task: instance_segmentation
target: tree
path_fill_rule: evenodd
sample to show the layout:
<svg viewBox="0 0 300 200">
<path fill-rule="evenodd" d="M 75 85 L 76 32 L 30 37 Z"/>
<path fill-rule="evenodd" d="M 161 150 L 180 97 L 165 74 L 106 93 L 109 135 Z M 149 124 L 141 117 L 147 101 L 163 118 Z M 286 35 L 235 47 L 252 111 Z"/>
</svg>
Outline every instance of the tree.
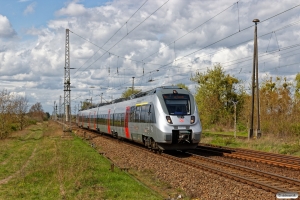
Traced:
<svg viewBox="0 0 300 200">
<path fill-rule="evenodd" d="M 20 125 L 20 129 L 22 130 L 25 125 L 26 121 L 26 115 L 29 105 L 28 106 L 28 101 L 26 97 L 20 97 L 20 96 L 15 99 L 15 112 L 16 116 L 15 114 L 17 120 Z"/>
<path fill-rule="evenodd" d="M 300 73 L 297 73 L 296 77 L 295 78 L 296 85 L 295 86 L 295 96 L 299 101 L 300 99 Z"/>
<path fill-rule="evenodd" d="M 130 88 L 128 89 L 122 93 L 121 97 L 124 98 L 130 97 L 132 94 L 136 94 L 142 91 L 138 89 L 134 89 L 134 90 L 133 92 L 131 88 Z"/>
<path fill-rule="evenodd" d="M 50 113 L 48 112 L 46 112 L 45 115 L 48 120 L 50 117 Z"/>
<path fill-rule="evenodd" d="M 293 111 L 293 103 L 290 90 L 292 85 L 286 81 L 286 78 L 276 77 L 275 81 L 273 81 L 272 77 L 268 77 L 262 81 L 260 91 L 260 104 L 261 126 L 262 132 L 276 134 L 281 136 L 288 134 L 290 125 L 293 124 L 293 118 L 296 117 L 292 115 Z"/>
<path fill-rule="evenodd" d="M 182 83 L 177 83 L 179 84 L 175 84 L 179 87 L 185 89 L 189 91 L 190 91 L 188 87 L 184 84 Z"/>
<path fill-rule="evenodd" d="M 87 109 L 91 106 L 92 106 L 91 102 L 87 101 L 83 101 L 82 104 L 81 110 L 83 110 Z"/>
<path fill-rule="evenodd" d="M 44 112 L 42 106 L 40 102 L 38 102 L 33 105 L 31 107 L 29 111 L 29 115 L 33 118 L 39 121 L 42 121 L 43 120 Z"/>
<path fill-rule="evenodd" d="M 226 125 L 232 125 L 233 123 L 234 106 L 232 101 L 239 101 L 238 108 L 242 106 L 243 100 L 243 93 L 241 90 L 240 96 L 236 91 L 236 86 L 240 81 L 233 77 L 228 74 L 226 75 L 221 65 L 215 65 L 212 69 L 208 69 L 207 72 L 201 73 L 197 73 L 191 77 L 191 80 L 199 84 L 196 93 L 195 97 L 199 110 L 203 124 L 203 125 L 208 127 L 213 124 Z"/>
<path fill-rule="evenodd" d="M 6 138 L 8 135 L 10 131 L 10 126 L 13 121 L 13 119 L 12 115 L 14 110 L 13 95 L 11 95 L 11 93 L 6 90 L 4 90 L 0 92 L 0 138 Z"/>
</svg>

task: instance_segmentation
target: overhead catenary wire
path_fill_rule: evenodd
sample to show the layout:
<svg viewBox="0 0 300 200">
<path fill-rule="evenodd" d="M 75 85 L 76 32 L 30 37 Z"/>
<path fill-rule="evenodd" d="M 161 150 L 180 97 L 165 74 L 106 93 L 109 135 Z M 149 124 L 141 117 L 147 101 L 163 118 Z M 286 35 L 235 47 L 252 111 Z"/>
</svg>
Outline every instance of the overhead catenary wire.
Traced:
<svg viewBox="0 0 300 200">
<path fill-rule="evenodd" d="M 253 39 L 249 39 L 249 40 L 244 41 L 237 44 L 235 44 L 226 48 L 227 49 L 223 49 L 212 52 L 207 55 L 201 56 L 202 57 L 206 57 L 210 56 L 210 57 L 215 54 L 219 52 L 221 52 L 233 47 L 238 46 L 245 43 L 252 41 L 253 41 Z M 258 38 L 260 38 L 277 31 L 280 30 L 284 29 L 285 28 L 289 28 L 287 27 L 293 26 L 300 23 L 300 20 L 297 21 L 290 24 L 280 28 L 272 31 L 268 33 L 266 33 L 262 35 L 258 36 Z M 239 58 L 241 59 L 236 59 L 238 60 L 243 59 L 245 58 Z M 229 62 L 233 62 L 231 61 L 226 61 Z M 199 56 L 198 58 L 200 58 Z"/>
<path fill-rule="evenodd" d="M 300 46 L 300 44 L 294 44 L 296 45 L 292 45 L 281 49 L 281 51 L 285 50 L 299 46 Z M 172 61 L 164 65 L 161 65 L 161 67 L 157 69 L 160 69 L 167 66 L 172 64 L 174 62 Z M 270 33 L 267 33 L 260 36 L 258 37 L 262 37 L 267 35 L 275 31 L 271 31 Z M 276 30 L 280 30 L 284 28 L 290 27 L 290 25 L 286 25 L 288 26 L 285 26 L 281 28 L 280 28 Z M 180 60 L 187 57 L 188 56 L 183 56 L 183 57 L 176 59 L 176 61 Z M 276 51 L 269 52 L 268 54 L 276 52 L 278 52 L 278 50 L 274 50 Z M 249 39 L 251 40 L 247 40 L 246 42 L 252 41 L 254 39 Z M 249 27 L 246 28 L 241 31 L 248 29 Z M 220 41 L 219 39 L 218 41 L 212 44 L 218 43 L 217 42 Z M 137 76 L 136 79 L 141 78 Z M 293 22 L 293 25 L 297 24 Z M 213 45 L 211 44 L 209 45 L 207 46 L 209 46 Z M 189 54 L 187 55 L 189 55 L 193 54 L 191 53 Z M 222 40 L 226 39 L 224 38 L 222 39 L 221 40 Z M 229 61 L 227 62 L 231 62 L 233 61 Z M 228 37 L 229 36 L 225 37 L 228 38 Z M 224 50 L 219 50 L 222 51 Z M 241 58 L 244 59 L 246 58 Z M 250 27 L 252 27 L 251 25 Z M 244 41 L 243 43 L 245 43 Z M 241 44 L 240 42 L 239 44 Z M 204 49 L 203 47 L 202 49 Z M 197 51 L 199 51 L 198 49 Z M 219 52 L 218 50 L 217 52 Z M 150 73 L 149 71 L 148 73 Z"/>
<path fill-rule="evenodd" d="M 285 25 L 285 26 L 272 31 L 272 32 L 264 34 L 258 37 L 262 37 L 269 34 L 279 30 L 281 30 L 285 28 L 287 28 L 291 26 L 293 26 L 300 23 L 300 20 L 293 22 L 287 25 Z M 111 55 L 120 57 L 124 59 L 132 61 L 138 63 L 142 63 L 146 64 L 145 63 L 143 60 L 141 61 L 133 59 L 131 59 L 119 56 L 109 52 L 108 50 L 103 49 L 106 53 L 110 53 Z M 252 39 L 245 41 L 235 45 L 232 45 L 231 47 L 239 45 L 243 43 L 244 43 L 254 40 Z M 161 66 L 161 67 L 164 65 L 155 63 L 148 62 L 147 64 Z M 225 50 L 219 50 L 213 53 L 214 55 L 216 52 L 220 52 Z M 85 40 L 89 42 L 90 42 L 89 40 L 82 38 Z M 99 47 L 100 48 L 99 46 L 93 43 L 91 43 Z M 252 27 L 252 26 L 245 28 L 247 29 L 251 27 Z M 284 11 L 282 12 L 280 13 L 282 13 L 286 12 Z M 179 37 L 176 41 L 179 39 L 180 39 Z M 297 7 L 296 5 L 294 8 Z M 272 18 L 271 16 L 269 19 Z M 82 36 L 77 35 L 80 37 Z M 195 53 L 194 51 L 192 54 Z M 275 15 L 276 16 L 279 14 Z M 240 30 L 239 31 L 240 33 Z"/>
<path fill-rule="evenodd" d="M 268 19 L 270 19 L 277 16 L 290 10 L 299 6 L 299 5 L 295 6 L 294 7 L 284 11 L 273 16 L 261 21 L 261 23 L 267 20 Z M 238 33 L 234 33 L 226 37 L 211 44 L 207 46 L 206 45 L 206 49 L 207 47 L 217 43 L 218 42 L 219 42 L 228 38 Z M 243 31 L 249 28 L 254 27 L 252 26 L 254 25 L 250 26 L 244 29 L 240 30 L 239 29 L 239 33 L 241 31 Z M 161 65 L 161 67 L 164 67 L 170 65 L 170 63 L 168 63 L 164 65 Z M 194 53 L 201 50 L 205 48 L 205 47 L 203 48 L 199 49 L 196 51 L 191 54 L 193 54 Z M 188 54 L 183 57 L 188 57 L 186 56 L 192 55 L 190 54 Z M 183 58 L 180 58 L 177 60 L 181 59 Z"/>
<path fill-rule="evenodd" d="M 131 18 L 145 5 L 148 0 L 146 0 L 135 12 L 131 15 L 129 19 L 127 19 L 125 23 L 109 38 L 104 44 L 100 47 L 97 45 L 82 37 L 77 34 L 73 33 L 75 32 L 69 31 L 71 32 L 78 36 L 79 37 L 91 43 L 92 44 L 93 44 L 98 47 L 99 47 L 99 49 L 99 50 L 94 53 L 89 59 L 87 59 L 79 69 L 84 65 L 93 57 L 94 57 L 94 55 L 100 51 L 100 49 L 105 50 L 101 48 L 110 41 L 124 26 L 126 24 L 127 26 L 127 22 L 130 21 Z M 76 73 L 78 70 L 75 72 Z"/>
<path fill-rule="evenodd" d="M 175 40 L 164 47 L 165 48 L 171 44 L 174 43 L 174 55 L 175 53 L 175 42 L 181 39 L 195 30 L 203 25 L 207 23 L 216 17 L 230 8 L 236 4 L 235 2 L 234 4 L 226 8 L 212 17 L 201 24 L 185 34 L 181 36 Z M 109 50 L 106 50 L 102 48 L 106 43 L 100 47 L 97 45 L 84 38 L 73 32 L 71 32 L 94 45 L 103 50 L 107 53 L 109 53 Z M 130 59 L 123 57 L 122 58 L 133 61 L 134 62 L 144 62 L 142 61 Z M 146 63 L 148 64 L 161 66 L 162 65 L 154 63 L 148 62 Z M 149 57 L 150 57 L 155 54 L 155 53 L 151 55 L 145 58 L 146 60 Z M 122 56 L 116 55 L 111 53 L 111 54 L 116 56 L 120 57 Z M 146 2 L 138 9 L 139 10 Z M 118 32 L 125 24 L 117 31 Z M 99 50 L 92 56 L 93 57 Z M 111 39 L 116 33 L 110 38 Z M 75 72 L 76 73 L 81 67 Z M 95 63 L 98 59 L 94 62 Z M 86 63 L 85 61 L 84 65 Z M 92 62 L 91 66 L 93 64 Z M 100 59 L 102 56 L 99 58 Z"/>
<path fill-rule="evenodd" d="M 114 47 L 118 44 L 126 37 L 131 33 L 138 27 L 148 19 L 160 9 L 167 3 L 170 1 L 168 0 L 165 2 L 158 8 L 147 17 L 143 20 L 136 26 L 124 36 L 117 42 L 112 46 L 104 53 L 91 64 L 87 67 L 86 66 L 85 70 L 88 68 L 101 58 Z"/>
<path fill-rule="evenodd" d="M 210 44 L 195 51 L 194 51 L 191 53 L 185 55 L 178 59 L 182 59 L 187 57 L 197 52 L 213 45 L 217 43 L 233 36 L 234 35 L 238 34 L 238 33 L 246 30 L 254 26 L 255 25 L 250 25 L 252 26 L 249 26 L 245 28 L 238 32 L 233 33 L 225 37 Z M 260 24 L 279 15 L 284 13 L 297 7 L 300 6 L 300 4 L 299 4 L 295 6 L 282 12 L 281 12 L 266 19 L 261 21 Z M 171 63 L 168 63 L 162 66 L 163 67 L 170 65 L 173 62 L 169 62 Z"/>
<path fill-rule="evenodd" d="M 220 12 L 215 15 L 204 22 L 200 24 L 200 25 L 189 31 L 185 34 L 179 37 L 173 41 L 167 44 L 164 48 L 160 49 L 161 50 L 165 48 L 170 46 L 172 44 L 186 36 L 197 29 L 203 25 L 207 23 L 213 19 L 235 5 L 235 2 L 234 4 L 226 8 Z M 159 50 L 154 53 L 142 59 L 145 60 L 150 57 L 154 55 L 159 52 Z"/>
<path fill-rule="evenodd" d="M 239 4 L 238 3 L 240 2 L 237 2 L 238 16 L 238 20 L 239 32 L 240 30 L 240 26 L 239 13 Z"/>
</svg>

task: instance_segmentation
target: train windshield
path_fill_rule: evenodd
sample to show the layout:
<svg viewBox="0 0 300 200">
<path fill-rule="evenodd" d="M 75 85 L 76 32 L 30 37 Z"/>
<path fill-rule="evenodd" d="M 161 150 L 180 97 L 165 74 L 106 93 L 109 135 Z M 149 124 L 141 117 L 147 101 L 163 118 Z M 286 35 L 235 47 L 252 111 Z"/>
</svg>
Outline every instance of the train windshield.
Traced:
<svg viewBox="0 0 300 200">
<path fill-rule="evenodd" d="M 185 94 L 164 94 L 163 97 L 167 108 L 169 113 L 169 115 L 189 115 L 191 111 L 190 111 L 191 109 L 189 108 L 191 108 L 189 95 Z"/>
</svg>

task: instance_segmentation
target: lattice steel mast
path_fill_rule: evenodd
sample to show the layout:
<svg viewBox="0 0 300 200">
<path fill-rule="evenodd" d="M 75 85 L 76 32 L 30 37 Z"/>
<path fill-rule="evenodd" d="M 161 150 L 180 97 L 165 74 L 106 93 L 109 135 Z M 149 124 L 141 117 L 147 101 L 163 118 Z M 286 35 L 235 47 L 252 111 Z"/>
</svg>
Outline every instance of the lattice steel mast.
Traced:
<svg viewBox="0 0 300 200">
<path fill-rule="evenodd" d="M 65 126 L 63 126 L 63 131 L 71 131 L 71 99 L 70 80 L 70 60 L 69 37 L 69 29 L 66 29 L 66 33 L 65 50 L 65 55 L 64 80 L 64 122 Z M 68 121 L 69 123 L 69 128 L 68 125 Z"/>
</svg>

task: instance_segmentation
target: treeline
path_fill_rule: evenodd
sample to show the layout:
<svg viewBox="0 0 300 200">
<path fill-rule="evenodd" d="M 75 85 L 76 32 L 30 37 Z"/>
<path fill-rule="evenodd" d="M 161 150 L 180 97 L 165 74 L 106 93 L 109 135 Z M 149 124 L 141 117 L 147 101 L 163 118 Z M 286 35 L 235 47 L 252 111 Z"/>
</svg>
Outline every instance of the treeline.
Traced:
<svg viewBox="0 0 300 200">
<path fill-rule="evenodd" d="M 221 65 L 217 65 L 203 73 L 197 73 L 191 77 L 191 80 L 198 83 L 195 97 L 202 122 L 203 128 L 220 130 L 223 129 L 232 129 L 234 126 L 234 102 L 238 102 L 236 105 L 237 125 L 238 131 L 245 131 L 249 130 L 251 110 L 251 85 L 249 85 L 249 91 L 247 92 L 242 81 L 229 74 L 226 74 Z M 293 82 L 287 82 L 285 77 L 268 77 L 263 80 L 260 80 L 259 87 L 260 111 L 260 121 L 262 134 L 274 134 L 278 136 L 296 135 L 300 135 L 300 74 L 299 72 Z M 257 127 L 257 110 L 256 95 L 255 98 L 254 131 Z"/>
<path fill-rule="evenodd" d="M 29 106 L 27 97 L 18 96 L 6 90 L 2 90 L 0 93 L 0 139 L 8 137 L 10 133 L 14 131 L 21 130 L 26 126 L 30 124 L 36 123 L 37 121 L 41 121 L 47 119 L 49 114 L 44 113 L 41 103 L 38 102 L 30 107 L 29 112 L 28 110 Z"/>
</svg>

